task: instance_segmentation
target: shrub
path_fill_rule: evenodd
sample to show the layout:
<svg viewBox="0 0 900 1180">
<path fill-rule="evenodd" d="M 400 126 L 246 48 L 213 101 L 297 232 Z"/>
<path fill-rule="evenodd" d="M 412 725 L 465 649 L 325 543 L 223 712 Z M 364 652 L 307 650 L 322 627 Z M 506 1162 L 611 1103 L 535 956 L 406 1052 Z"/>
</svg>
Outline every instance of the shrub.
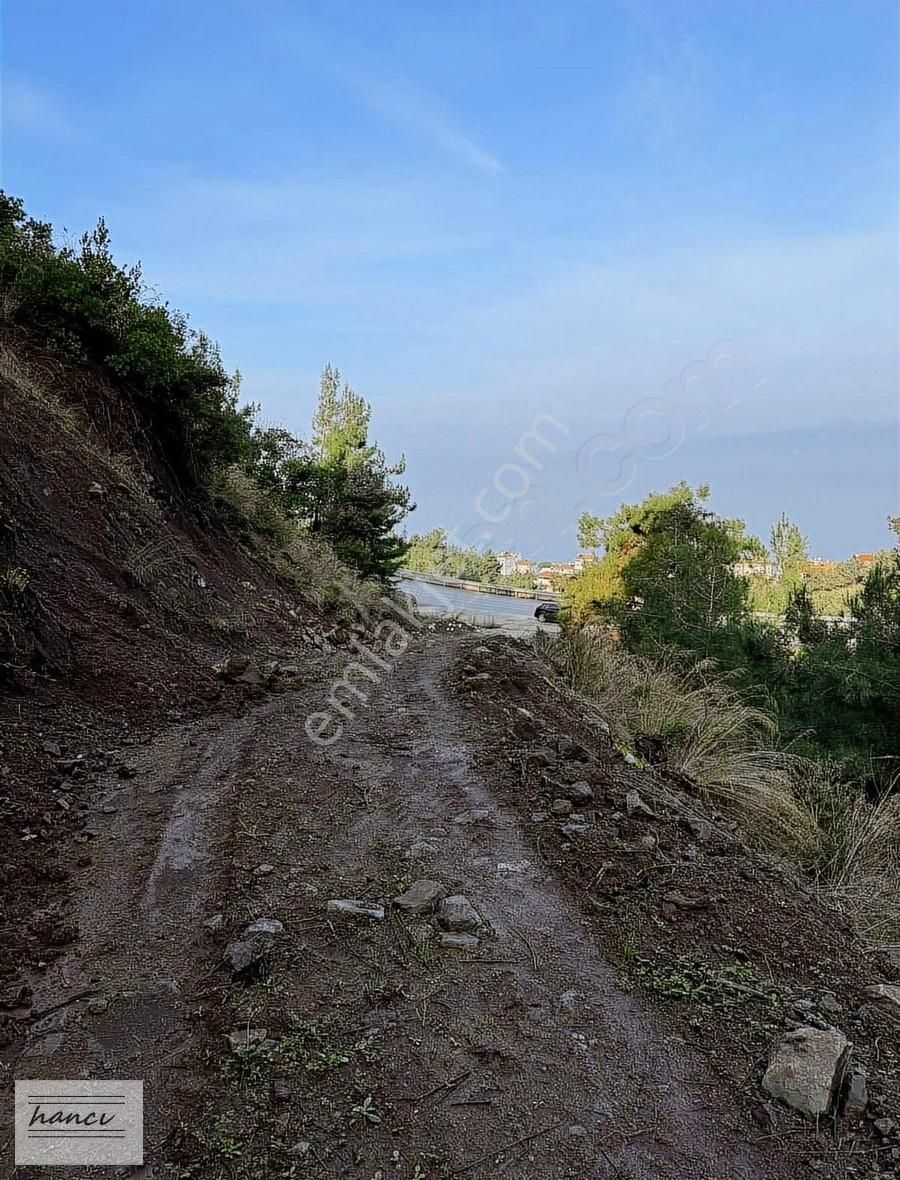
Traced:
<svg viewBox="0 0 900 1180">
<path fill-rule="evenodd" d="M 26 216 L 22 202 L 0 191 L 0 288 L 4 317 L 35 341 L 73 359 L 103 366 L 118 378 L 118 386 L 133 405 L 151 450 L 188 486 L 199 487 L 217 466 L 239 461 L 247 449 L 254 407 L 238 407 L 238 378 L 225 373 L 217 348 L 204 334 L 190 330 L 186 317 L 154 299 L 144 286 L 139 266 L 121 268 L 112 257 L 108 232 L 103 220 L 74 247 L 54 244 L 51 226 Z"/>
</svg>

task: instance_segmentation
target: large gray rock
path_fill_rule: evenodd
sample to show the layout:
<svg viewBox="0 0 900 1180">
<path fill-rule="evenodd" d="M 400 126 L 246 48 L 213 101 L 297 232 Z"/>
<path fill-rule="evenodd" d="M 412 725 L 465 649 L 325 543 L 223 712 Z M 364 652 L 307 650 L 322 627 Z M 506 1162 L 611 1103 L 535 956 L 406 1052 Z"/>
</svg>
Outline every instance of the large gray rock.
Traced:
<svg viewBox="0 0 900 1180">
<path fill-rule="evenodd" d="M 805 1025 L 788 1034 L 772 1055 L 763 1080 L 763 1087 L 772 1096 L 811 1118 L 826 1115 L 831 1110 L 841 1089 L 853 1046 L 840 1031 L 834 1028 L 819 1029 Z"/>
<path fill-rule="evenodd" d="M 472 932 L 480 928 L 482 924 L 480 916 L 477 911 L 464 895 L 453 895 L 442 900 L 438 912 L 437 919 L 440 926 L 445 930 L 458 933 Z"/>
<path fill-rule="evenodd" d="M 444 887 L 440 883 L 424 879 L 415 882 L 402 894 L 394 898 L 393 904 L 399 909 L 410 914 L 419 914 L 430 910 L 445 893 Z"/>
</svg>

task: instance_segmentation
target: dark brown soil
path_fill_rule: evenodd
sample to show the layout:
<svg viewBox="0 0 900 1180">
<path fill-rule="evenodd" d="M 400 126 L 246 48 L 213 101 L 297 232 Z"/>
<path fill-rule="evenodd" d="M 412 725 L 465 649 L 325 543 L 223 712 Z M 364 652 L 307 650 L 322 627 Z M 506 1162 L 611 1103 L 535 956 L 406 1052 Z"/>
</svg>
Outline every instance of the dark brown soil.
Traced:
<svg viewBox="0 0 900 1180">
<path fill-rule="evenodd" d="M 147 466 L 117 393 L 101 376 L 6 340 L 0 343 L 0 1045 L 15 1037 L 15 1020 L 7 1014 L 21 1007 L 22 969 L 41 972 L 58 957 L 76 929 L 67 915 L 73 869 L 93 856 L 94 820 L 104 774 L 127 774 L 132 749 L 174 723 L 214 712 L 239 714 L 255 690 L 224 686 L 214 675 L 212 664 L 232 650 L 302 661 L 330 626 L 233 537 L 205 528 L 161 472 Z"/>
</svg>

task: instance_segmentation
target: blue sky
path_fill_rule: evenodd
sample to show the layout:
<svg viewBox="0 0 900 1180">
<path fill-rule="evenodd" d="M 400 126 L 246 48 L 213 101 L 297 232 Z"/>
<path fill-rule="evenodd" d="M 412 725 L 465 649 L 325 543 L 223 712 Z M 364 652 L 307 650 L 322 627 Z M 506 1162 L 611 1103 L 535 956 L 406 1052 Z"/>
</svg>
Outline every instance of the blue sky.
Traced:
<svg viewBox="0 0 900 1180">
<path fill-rule="evenodd" d="M 884 517 L 898 508 L 897 305 L 898 7 L 893 0 L 606 2 L 337 3 L 224 0 L 4 0 L 2 23 L 2 182 L 37 214 L 76 234 L 104 214 L 122 260 L 141 259 L 148 281 L 214 337 L 267 418 L 306 433 L 321 365 L 331 360 L 375 406 L 375 433 L 390 454 L 406 453 L 419 530 L 440 523 L 499 548 L 510 543 L 537 556 L 566 556 L 576 547 L 571 525 L 584 507 L 601 513 L 681 478 L 712 483 L 714 506 L 763 533 L 783 508 L 798 520 L 818 553 L 834 555 L 888 544 Z M 678 377 L 727 342 L 744 359 L 701 414 L 685 408 L 706 380 L 701 374 L 681 400 L 683 444 L 664 457 L 653 453 L 664 419 L 627 416 L 647 399 L 677 400 Z M 494 480 L 538 414 L 551 414 L 566 430 L 503 521 L 486 523 L 475 504 L 482 487 L 500 517 Z M 600 435 L 610 447 L 625 434 L 638 445 L 630 483 L 588 477 L 578 456 Z"/>
</svg>

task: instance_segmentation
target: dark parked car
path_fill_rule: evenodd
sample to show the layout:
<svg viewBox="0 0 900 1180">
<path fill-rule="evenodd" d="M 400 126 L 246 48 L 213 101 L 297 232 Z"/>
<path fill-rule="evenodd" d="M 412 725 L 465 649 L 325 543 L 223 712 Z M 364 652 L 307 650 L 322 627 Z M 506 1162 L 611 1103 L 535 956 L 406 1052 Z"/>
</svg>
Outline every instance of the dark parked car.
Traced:
<svg viewBox="0 0 900 1180">
<path fill-rule="evenodd" d="M 540 603 L 534 611 L 534 617 L 543 622 L 557 622 L 560 608 L 558 602 L 549 601 Z"/>
</svg>

